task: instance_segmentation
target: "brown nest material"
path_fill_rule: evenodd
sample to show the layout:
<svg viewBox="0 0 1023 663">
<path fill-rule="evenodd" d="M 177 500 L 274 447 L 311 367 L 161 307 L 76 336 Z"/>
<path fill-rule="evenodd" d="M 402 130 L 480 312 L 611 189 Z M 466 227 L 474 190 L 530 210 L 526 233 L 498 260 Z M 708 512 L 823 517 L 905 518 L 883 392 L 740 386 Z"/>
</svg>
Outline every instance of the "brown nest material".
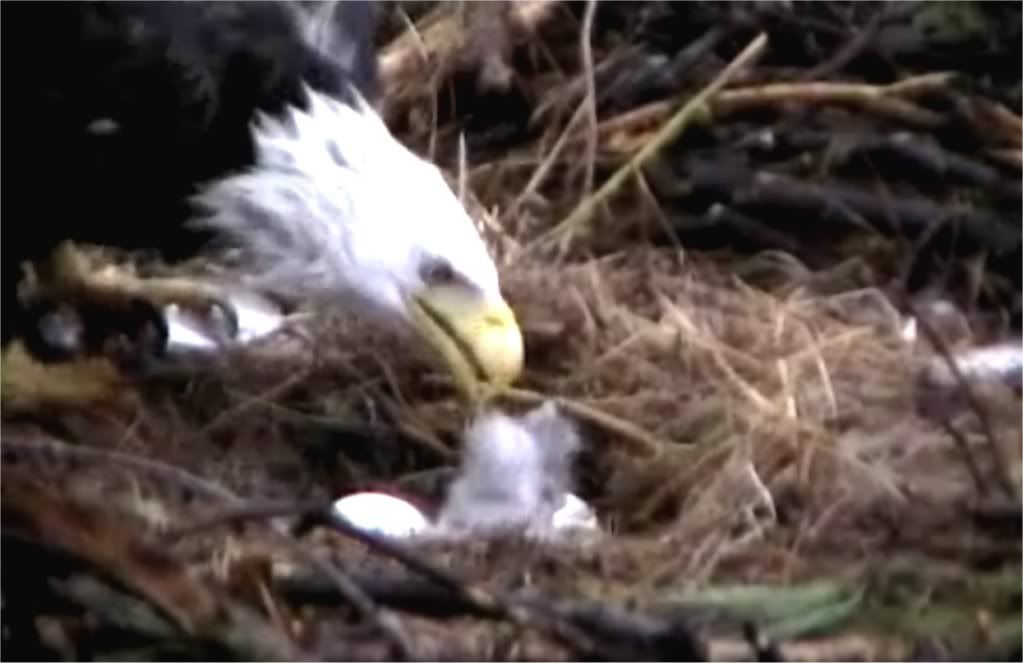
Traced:
<svg viewBox="0 0 1023 663">
<path fill-rule="evenodd" d="M 4 647 L 10 656 L 331 659 L 872 659 L 1013 656 L 1019 651 L 1021 428 L 1019 388 L 996 383 L 936 387 L 919 378 L 935 360 L 1003 333 L 1018 301 L 1019 190 L 1019 95 L 998 93 L 1021 79 L 989 67 L 1009 50 L 1018 66 L 1018 5 L 976 9 L 995 45 L 962 61 L 963 88 L 946 73 L 955 63 L 914 11 L 940 23 L 942 9 L 915 3 L 647 3 L 630 14 L 618 3 L 527 2 L 509 6 L 396 4 L 383 59 L 389 119 L 403 137 L 449 166 L 459 183 L 475 193 L 474 212 L 501 261 L 504 288 L 526 331 L 527 369 L 521 383 L 495 405 L 516 413 L 550 398 L 581 425 L 587 445 L 577 465 L 580 494 L 597 508 L 605 534 L 587 543 L 549 547 L 512 538 L 398 546 L 349 532 L 293 529 L 341 493 L 381 483 L 435 498 L 459 455 L 460 434 L 470 416 L 429 362 L 343 320 L 329 320 L 206 365 L 161 373 L 121 407 L 3 424 Z M 934 291 L 959 301 L 964 322 L 955 337 L 907 342 L 904 332 L 913 293 Z M 930 227 L 927 215 L 956 203 L 962 214 Z M 506 115 L 489 115 L 480 100 L 495 96 Z M 723 92 L 686 106 L 717 80 Z M 469 148 L 464 169 L 457 168 L 461 133 Z M 745 50 L 750 60 L 721 77 Z M 686 122 L 664 131 L 688 107 Z"/>
</svg>

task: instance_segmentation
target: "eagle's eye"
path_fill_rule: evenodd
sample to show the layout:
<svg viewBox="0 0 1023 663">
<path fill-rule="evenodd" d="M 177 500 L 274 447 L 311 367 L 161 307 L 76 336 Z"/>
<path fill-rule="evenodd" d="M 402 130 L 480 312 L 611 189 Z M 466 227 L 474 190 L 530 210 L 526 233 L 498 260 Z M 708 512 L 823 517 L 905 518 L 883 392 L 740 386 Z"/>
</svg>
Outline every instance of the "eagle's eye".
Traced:
<svg viewBox="0 0 1023 663">
<path fill-rule="evenodd" d="M 424 263 L 420 271 L 421 277 L 426 285 L 433 286 L 449 285 L 456 281 L 457 277 L 456 273 L 449 262 L 444 259 L 430 259 Z"/>
</svg>

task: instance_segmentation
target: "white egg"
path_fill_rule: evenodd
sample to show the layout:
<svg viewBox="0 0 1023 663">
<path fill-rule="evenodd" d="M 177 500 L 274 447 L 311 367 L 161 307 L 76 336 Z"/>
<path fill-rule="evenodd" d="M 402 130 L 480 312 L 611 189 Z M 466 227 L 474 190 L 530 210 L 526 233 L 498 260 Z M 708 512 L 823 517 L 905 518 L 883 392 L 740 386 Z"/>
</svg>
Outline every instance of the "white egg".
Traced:
<svg viewBox="0 0 1023 663">
<path fill-rule="evenodd" d="M 397 538 L 405 538 L 424 532 L 429 526 L 429 520 L 420 510 L 405 500 L 384 493 L 364 492 L 348 495 L 334 502 L 333 511 L 359 529 L 380 535 Z"/>
</svg>

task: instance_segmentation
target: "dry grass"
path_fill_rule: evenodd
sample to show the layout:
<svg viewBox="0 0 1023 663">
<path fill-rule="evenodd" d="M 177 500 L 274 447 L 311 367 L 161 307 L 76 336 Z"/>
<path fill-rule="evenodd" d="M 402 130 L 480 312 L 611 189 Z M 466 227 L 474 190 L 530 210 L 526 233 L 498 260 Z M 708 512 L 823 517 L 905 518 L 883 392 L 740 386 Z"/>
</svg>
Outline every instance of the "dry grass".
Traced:
<svg viewBox="0 0 1023 663">
<path fill-rule="evenodd" d="M 550 397 L 583 424 L 587 445 L 579 464 L 580 492 L 597 507 L 608 536 L 594 546 L 548 549 L 507 541 L 424 547 L 421 554 L 500 594 L 528 585 L 561 597 L 687 614 L 705 629 L 714 658 L 749 657 L 736 635 L 736 613 L 778 632 L 786 656 L 799 659 L 883 658 L 985 651 L 1018 641 L 1020 544 L 1019 533 L 980 526 L 974 513 L 998 496 L 998 472 L 1006 472 L 1019 490 L 1022 435 L 1019 394 L 997 385 L 985 387 L 980 398 L 1012 467 L 997 464 L 977 412 L 968 407 L 933 408 L 917 377 L 935 351 L 902 340 L 903 320 L 867 259 L 811 268 L 788 254 L 705 254 L 647 241 L 667 216 L 642 173 L 609 200 L 567 260 L 524 248 L 576 209 L 595 169 L 598 183 L 649 145 L 669 107 L 633 110 L 596 121 L 590 66 L 570 71 L 553 66 L 527 82 L 543 130 L 498 158 L 470 159 L 468 175 L 475 215 L 501 264 L 503 287 L 526 332 L 527 369 L 518 386 L 495 406 L 518 411 Z M 201 368 L 148 383 L 138 408 L 62 417 L 60 434 L 101 455 L 18 448 L 6 472 L 46 478 L 52 485 L 131 520 L 149 538 L 223 508 L 223 493 L 242 499 L 323 499 L 374 481 L 400 485 L 458 460 L 458 435 L 470 416 L 444 377 L 411 350 L 340 320 L 326 320 L 288 339 L 284 354 L 279 340 Z M 252 564 L 297 565 L 295 555 L 256 528 L 216 530 L 173 547 L 193 570 L 254 605 L 273 623 L 321 653 L 333 634 L 351 635 L 331 611 L 304 611 L 245 574 Z M 438 73 L 457 69 L 458 50 L 439 37 L 457 28 L 453 9 L 436 9 L 385 50 L 385 64 L 393 68 L 391 119 L 409 143 L 436 146 L 442 160 L 461 132 L 455 124 L 437 126 L 436 90 L 441 75 L 424 82 L 413 62 L 424 56 Z M 566 655 L 548 640 L 472 619 L 440 621 L 418 617 L 404 621 L 424 655 L 458 651 L 473 657 L 549 658 Z M 539 34 L 548 21 L 577 36 L 580 28 L 560 4 L 536 2 L 516 10 L 510 39 L 538 62 L 563 62 L 557 44 Z M 348 539 L 320 531 L 308 543 L 366 575 L 395 566 Z M 624 52 L 605 43 L 581 49 L 574 38 L 561 47 L 575 56 L 583 50 L 598 71 Z M 160 465 L 201 478 L 212 490 L 200 491 Z M 402 113 L 431 107 L 431 121 L 417 124 Z M 760 583 L 793 591 L 789 594 L 754 595 Z M 112 453 L 144 458 L 158 467 L 131 465 Z M 722 622 L 708 604 L 732 611 Z"/>
<path fill-rule="evenodd" d="M 715 587 L 761 583 L 796 587 L 826 577 L 853 591 L 866 591 L 906 558 L 919 560 L 904 583 L 919 587 L 921 606 L 948 603 L 946 584 L 970 577 L 971 560 L 1020 552 L 1019 544 L 977 530 L 963 520 L 966 509 L 980 499 L 963 456 L 938 423 L 918 413 L 917 370 L 926 356 L 901 340 L 899 319 L 876 291 L 818 297 L 796 288 L 779 295 L 754 289 L 708 263 L 670 252 L 634 249 L 621 256 L 555 268 L 542 262 L 517 264 L 505 271 L 505 287 L 527 330 L 528 370 L 519 387 L 499 405 L 513 411 L 550 396 L 584 424 L 588 442 L 580 468 L 582 493 L 596 505 L 610 536 L 595 548 L 544 550 L 501 544 L 423 550 L 433 560 L 501 591 L 526 577 L 555 595 L 700 612 L 698 597 Z M 302 353 L 274 361 L 237 357 L 203 376 L 172 380 L 147 392 L 147 404 L 131 417 L 64 422 L 82 441 L 183 469 L 243 499 L 320 499 L 365 483 L 395 481 L 455 462 L 458 434 L 469 415 L 444 380 L 418 358 L 396 353 L 386 340 L 355 342 L 357 332 L 337 321 L 323 325 Z M 62 469 L 50 459 L 31 463 L 31 471 L 157 532 L 194 520 L 223 505 L 209 496 L 183 502 L 177 479 L 147 476 L 136 467 L 76 462 Z M 890 652 L 943 635 L 926 622 L 916 632 L 865 618 L 886 593 L 874 591 L 844 618 L 860 630 L 859 640 L 845 627 L 833 630 L 841 638 L 789 643 L 793 656 L 822 655 L 834 646 L 842 658 L 864 647 Z M 254 531 L 242 535 L 226 532 L 184 546 L 199 569 L 224 584 L 254 558 L 289 559 L 293 556 Z M 1018 468 L 1021 435 L 1018 397 L 995 390 L 985 397 Z M 990 492 L 994 490 L 992 467 L 977 419 L 968 410 L 950 417 L 964 433 Z M 348 569 L 374 563 L 359 547 L 333 536 L 319 539 L 318 548 L 345 556 Z M 465 627 L 467 651 L 482 652 L 475 638 L 495 637 L 488 625 Z M 955 637 L 983 643 L 975 627 L 959 619 Z M 950 595 L 980 608 L 991 595 L 961 592 Z M 808 611 L 823 612 L 850 599 L 842 592 Z M 727 628 L 712 651 L 731 652 Z M 431 623 L 413 631 L 422 639 L 438 626 Z M 967 564 L 950 576 L 947 564 Z"/>
</svg>

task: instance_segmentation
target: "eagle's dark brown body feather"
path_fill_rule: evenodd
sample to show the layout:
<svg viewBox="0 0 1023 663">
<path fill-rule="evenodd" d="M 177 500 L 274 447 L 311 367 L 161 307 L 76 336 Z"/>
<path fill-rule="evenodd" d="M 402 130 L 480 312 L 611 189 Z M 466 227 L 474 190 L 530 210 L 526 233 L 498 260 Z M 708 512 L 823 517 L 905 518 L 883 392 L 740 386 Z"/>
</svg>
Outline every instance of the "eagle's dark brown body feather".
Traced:
<svg viewBox="0 0 1023 663">
<path fill-rule="evenodd" d="M 372 37 L 376 9 L 368 2 L 342 2 L 327 8 L 329 44 L 344 43 L 343 53 L 318 50 L 304 34 L 304 23 L 317 9 L 315 3 L 261 2 L 13 2 L 2 8 L 2 174 L 4 238 L 2 242 L 3 342 L 25 331 L 16 292 L 22 262 L 41 260 L 63 239 L 134 249 L 151 249 L 172 260 L 192 255 L 209 239 L 185 228 L 197 186 L 247 166 L 254 158 L 250 127 L 256 110 L 274 113 L 289 104 L 302 104 L 302 83 L 335 96 L 345 96 L 351 83 L 370 96 L 375 72 Z"/>
</svg>

